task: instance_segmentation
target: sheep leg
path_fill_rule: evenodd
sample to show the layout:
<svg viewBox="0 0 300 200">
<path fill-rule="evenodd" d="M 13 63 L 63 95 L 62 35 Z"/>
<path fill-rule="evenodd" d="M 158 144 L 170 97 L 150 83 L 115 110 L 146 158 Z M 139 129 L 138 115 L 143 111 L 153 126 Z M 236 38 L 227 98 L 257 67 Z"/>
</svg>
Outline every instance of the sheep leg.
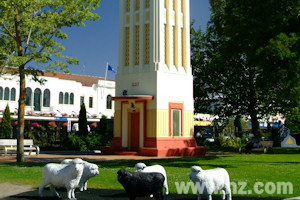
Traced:
<svg viewBox="0 0 300 200">
<path fill-rule="evenodd" d="M 71 188 L 67 188 L 67 198 L 70 199 L 71 199 L 72 193 L 72 189 Z"/>
<path fill-rule="evenodd" d="M 81 193 L 84 189 L 84 183 L 80 182 L 79 185 L 79 186 Z"/>
<path fill-rule="evenodd" d="M 227 200 L 232 200 L 231 193 L 229 193 L 231 192 L 227 193 L 226 197 L 227 195 Z"/>
<path fill-rule="evenodd" d="M 212 195 L 210 194 L 208 194 L 208 196 L 207 200 L 212 200 Z"/>
<path fill-rule="evenodd" d="M 39 187 L 39 195 L 42 199 L 43 195 L 43 191 L 44 187 L 49 183 L 45 183 L 44 181 L 42 181 Z"/>
<path fill-rule="evenodd" d="M 84 184 L 84 190 L 87 190 L 87 180 Z"/>
<path fill-rule="evenodd" d="M 71 189 L 72 191 L 72 198 L 76 199 L 75 198 L 75 189 Z"/>
<path fill-rule="evenodd" d="M 165 179 L 164 184 L 164 186 L 166 195 L 170 194 L 169 193 L 167 181 Z"/>
<path fill-rule="evenodd" d="M 222 200 L 225 200 L 225 191 L 223 190 L 221 190 Z"/>
<path fill-rule="evenodd" d="M 53 196 L 59 197 L 59 195 L 56 190 L 54 185 L 51 184 L 50 187 L 51 192 L 52 191 Z"/>
</svg>

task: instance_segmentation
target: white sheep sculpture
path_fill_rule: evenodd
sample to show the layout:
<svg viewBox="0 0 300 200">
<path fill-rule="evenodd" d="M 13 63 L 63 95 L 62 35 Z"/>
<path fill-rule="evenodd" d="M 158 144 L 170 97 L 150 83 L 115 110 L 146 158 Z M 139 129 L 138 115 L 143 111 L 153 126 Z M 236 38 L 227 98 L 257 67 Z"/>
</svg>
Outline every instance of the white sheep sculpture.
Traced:
<svg viewBox="0 0 300 200">
<path fill-rule="evenodd" d="M 228 173 L 225 169 L 221 168 L 217 168 L 213 169 L 205 170 L 198 166 L 194 166 L 192 167 L 191 168 L 191 172 L 189 176 L 190 179 L 194 182 L 197 187 L 198 196 L 198 200 L 201 200 L 201 195 L 207 195 L 207 200 L 212 200 L 212 193 L 219 191 L 221 191 L 222 195 L 222 200 L 225 200 L 225 193 L 227 197 L 227 200 L 231 200 L 230 178 Z"/>
<path fill-rule="evenodd" d="M 98 166 L 96 164 L 90 163 L 86 161 L 83 161 L 84 165 L 84 167 L 82 175 L 80 179 L 79 184 L 80 191 L 87 190 L 87 185 L 88 179 L 93 177 L 99 174 Z M 72 159 L 65 159 L 60 163 L 63 164 L 68 164 L 72 162 Z"/>
<path fill-rule="evenodd" d="M 165 189 L 165 194 L 168 195 L 169 193 L 168 187 L 167 178 L 166 172 L 163 166 L 160 165 L 146 166 L 146 164 L 142 163 L 137 163 L 135 166 L 135 172 L 156 172 L 161 173 L 164 177 L 165 178 L 163 186 Z M 153 197 L 153 195 L 150 196 Z"/>
<path fill-rule="evenodd" d="M 83 172 L 84 165 L 83 164 L 83 160 L 79 158 L 75 158 L 68 164 L 64 164 L 50 163 L 46 164 L 43 170 L 42 180 L 40 185 L 39 188 L 39 197 L 43 197 L 42 191 L 46 185 L 50 184 L 50 188 L 53 194 L 53 196 L 59 197 L 59 194 L 56 192 L 55 187 L 65 187 L 67 190 L 67 197 L 68 199 L 75 198 L 75 190 L 78 185 Z"/>
</svg>

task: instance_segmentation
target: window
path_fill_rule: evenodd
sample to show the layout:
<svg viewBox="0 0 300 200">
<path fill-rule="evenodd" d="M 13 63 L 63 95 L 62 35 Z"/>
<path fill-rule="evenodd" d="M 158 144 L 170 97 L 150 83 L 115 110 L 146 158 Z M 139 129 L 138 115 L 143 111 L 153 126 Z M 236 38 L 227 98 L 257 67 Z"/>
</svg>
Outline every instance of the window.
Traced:
<svg viewBox="0 0 300 200">
<path fill-rule="evenodd" d="M 150 0 L 146 0 L 146 6 L 145 4 L 146 8 L 148 8 L 150 7 Z"/>
<path fill-rule="evenodd" d="M 32 96 L 32 92 L 31 88 L 26 87 L 28 88 L 26 88 L 26 93 L 25 100 L 26 106 L 31 106 L 32 102 L 31 104 L 32 99 L 31 101 Z"/>
<path fill-rule="evenodd" d="M 36 111 L 40 111 L 41 109 L 41 90 L 37 88 L 37 89 L 34 90 L 34 110 Z"/>
<path fill-rule="evenodd" d="M 0 87 L 0 100 L 3 100 L 3 89 L 4 88 Z"/>
<path fill-rule="evenodd" d="M 181 110 L 177 109 L 173 109 L 171 110 L 172 114 L 172 136 L 180 136 L 181 134 Z"/>
<path fill-rule="evenodd" d="M 84 96 L 80 96 L 80 105 L 84 104 Z"/>
<path fill-rule="evenodd" d="M 150 58 L 149 60 L 150 49 L 149 51 L 150 45 L 150 35 L 149 35 L 150 33 L 149 28 L 149 24 L 145 24 L 145 64 L 149 64 Z"/>
<path fill-rule="evenodd" d="M 182 136 L 183 134 L 182 124 L 183 118 L 183 104 L 181 103 L 169 103 L 169 135 L 172 136 Z"/>
<path fill-rule="evenodd" d="M 89 108 L 92 108 L 93 106 L 93 97 L 89 97 Z"/>
<path fill-rule="evenodd" d="M 61 91 L 59 94 L 59 104 L 63 104 L 63 93 Z"/>
<path fill-rule="evenodd" d="M 45 89 L 44 91 L 43 98 L 43 106 L 46 107 L 50 107 L 50 93 L 49 89 Z"/>
<path fill-rule="evenodd" d="M 107 96 L 106 105 L 106 109 L 112 109 L 112 106 L 111 95 L 109 95 Z"/>
<path fill-rule="evenodd" d="M 138 10 L 140 9 L 140 0 L 136 0 L 135 9 Z"/>
<path fill-rule="evenodd" d="M 70 95 L 70 104 L 72 104 L 73 106 L 74 102 L 74 94 L 72 92 Z"/>
<path fill-rule="evenodd" d="M 139 25 L 136 25 L 135 28 L 135 65 L 139 65 L 139 44 L 140 46 L 139 41 L 140 40 L 139 33 Z"/>
<path fill-rule="evenodd" d="M 10 100 L 13 101 L 15 101 L 16 97 L 16 90 L 17 89 L 13 88 L 11 90 Z"/>
<path fill-rule="evenodd" d="M 126 0 L 126 12 L 129 12 L 130 10 L 130 0 Z"/>
<path fill-rule="evenodd" d="M 66 92 L 64 96 L 64 104 L 69 104 L 69 93 Z"/>
<path fill-rule="evenodd" d="M 9 100 L 9 89 L 7 86 L 4 91 L 4 100 Z"/>
<path fill-rule="evenodd" d="M 130 31 L 129 27 L 126 27 L 125 30 L 125 66 L 129 66 L 129 47 L 130 37 L 129 33 L 130 35 Z"/>
</svg>

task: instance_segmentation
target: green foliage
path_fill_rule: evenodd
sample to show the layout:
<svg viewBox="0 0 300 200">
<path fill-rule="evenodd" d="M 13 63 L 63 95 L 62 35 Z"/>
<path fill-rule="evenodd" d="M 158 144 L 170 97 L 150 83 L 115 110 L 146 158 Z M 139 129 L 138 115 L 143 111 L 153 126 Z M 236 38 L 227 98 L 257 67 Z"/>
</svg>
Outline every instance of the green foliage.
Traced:
<svg viewBox="0 0 300 200">
<path fill-rule="evenodd" d="M 8 105 L 6 105 L 5 111 L 4 111 L 1 125 L 0 130 L 0 138 L 11 138 L 12 128 L 11 119 L 10 110 Z"/>
<path fill-rule="evenodd" d="M 79 114 L 79 134 L 82 135 L 86 135 L 88 134 L 88 130 L 87 125 L 88 125 L 87 121 L 87 117 L 86 110 L 84 102 L 81 106 Z"/>
<path fill-rule="evenodd" d="M 300 133 L 300 112 L 299 107 L 297 107 L 293 109 L 287 116 L 285 123 L 286 126 L 290 129 L 291 133 Z"/>
<path fill-rule="evenodd" d="M 241 147 L 242 142 L 240 138 L 235 137 L 229 138 L 225 138 L 223 134 L 219 134 L 219 136 L 215 138 L 215 146 L 220 147 L 229 147 L 237 149 L 237 148 Z"/>
<path fill-rule="evenodd" d="M 300 6 L 298 1 L 290 0 L 266 1 L 254 0 L 250 1 L 222 0 L 210 0 L 211 8 L 211 17 L 205 34 L 201 30 L 191 29 L 191 63 L 193 67 L 194 81 L 194 90 L 195 108 L 196 112 L 202 112 L 216 114 L 220 116 L 233 116 L 237 113 L 251 117 L 252 127 L 252 132 L 258 137 L 258 116 L 262 116 L 277 113 L 285 114 L 298 105 L 299 97 L 300 73 L 300 58 L 299 54 L 300 50 L 299 35 L 300 31 L 299 22 L 299 10 Z"/>
<path fill-rule="evenodd" d="M 87 135 L 83 135 L 79 136 L 75 135 L 70 135 L 62 139 L 61 143 L 63 147 L 64 148 L 68 150 L 76 150 L 80 151 L 95 150 L 99 149 L 102 145 L 102 136 L 94 132 L 92 132 Z"/>
<path fill-rule="evenodd" d="M 62 51 L 65 49 L 58 41 L 68 39 L 67 35 L 63 30 L 68 27 L 77 26 L 84 26 L 87 20 L 95 21 L 100 16 L 93 12 L 99 4 L 100 0 L 81 0 L 69 1 L 59 0 L 55 1 L 41 0 L 2 0 L 0 3 L 0 54 L 4 55 L 10 61 L 8 66 L 17 67 L 27 64 L 32 61 L 41 65 L 45 70 L 54 71 L 61 70 L 68 72 L 67 66 L 70 64 L 78 64 L 78 59 L 62 55 Z M 38 70 L 31 67 L 25 70 L 26 73 L 31 74 L 35 76 Z M 18 14 L 18 18 L 14 17 Z M 60 59 L 54 59 L 55 57 Z"/>
</svg>

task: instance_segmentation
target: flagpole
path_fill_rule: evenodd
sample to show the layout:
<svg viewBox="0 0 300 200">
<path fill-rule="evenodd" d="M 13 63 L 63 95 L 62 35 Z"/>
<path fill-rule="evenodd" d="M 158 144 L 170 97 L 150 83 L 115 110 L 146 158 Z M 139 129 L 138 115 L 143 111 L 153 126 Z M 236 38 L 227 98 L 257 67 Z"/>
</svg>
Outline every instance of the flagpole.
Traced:
<svg viewBox="0 0 300 200">
<path fill-rule="evenodd" d="M 102 93 L 102 100 L 103 98 L 103 94 L 106 86 L 106 82 L 108 69 L 108 63 L 107 61 L 106 67 L 105 78 L 104 83 L 104 87 Z"/>
</svg>

